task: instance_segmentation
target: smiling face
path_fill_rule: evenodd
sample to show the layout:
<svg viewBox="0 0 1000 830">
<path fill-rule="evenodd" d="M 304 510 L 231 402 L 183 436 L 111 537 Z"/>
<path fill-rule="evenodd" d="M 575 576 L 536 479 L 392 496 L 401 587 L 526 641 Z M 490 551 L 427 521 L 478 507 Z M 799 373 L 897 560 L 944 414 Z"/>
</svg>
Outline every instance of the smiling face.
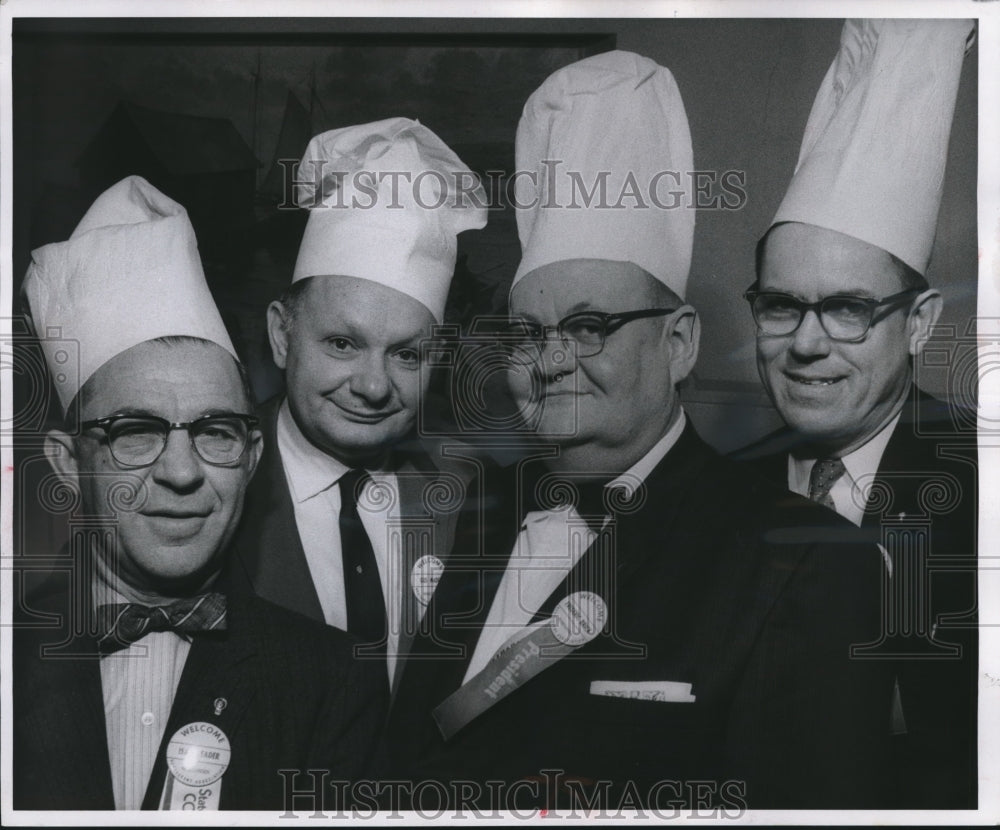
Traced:
<svg viewBox="0 0 1000 830">
<path fill-rule="evenodd" d="M 837 342 L 827 336 L 814 312 L 807 313 L 797 331 L 784 337 L 757 333 L 757 368 L 774 404 L 787 424 L 824 452 L 847 453 L 860 446 L 881 429 L 900 409 L 912 382 L 911 355 L 916 354 L 941 310 L 939 294 L 931 289 L 875 320 L 865 339 L 858 342 Z M 784 292 L 808 303 L 837 293 L 882 300 L 905 289 L 900 268 L 884 250 L 843 234 L 802 223 L 786 223 L 773 228 L 766 240 L 760 275 L 760 290 Z"/>
<path fill-rule="evenodd" d="M 608 335 L 601 353 L 580 359 L 551 334 L 531 376 L 525 371 L 509 373 L 509 384 L 521 411 L 540 411 L 539 434 L 560 445 L 561 455 L 551 466 L 596 473 L 617 474 L 633 466 L 667 430 L 679 413 L 679 403 L 675 387 L 692 369 L 697 354 L 698 330 L 696 314 L 643 270 L 630 262 L 582 259 L 556 262 L 533 271 L 515 285 L 510 299 L 511 316 L 551 327 L 570 314 L 582 311 L 616 313 L 658 307 L 681 308 L 671 316 L 634 320 Z"/>
<path fill-rule="evenodd" d="M 311 443 L 350 466 L 375 460 L 410 431 L 414 424 L 428 373 L 420 371 L 420 342 L 429 336 L 434 320 L 429 310 L 414 298 L 372 281 L 342 276 L 312 277 L 292 309 L 274 302 L 268 310 L 268 324 L 275 363 L 285 371 L 288 404 L 297 425 Z"/>
<path fill-rule="evenodd" d="M 261 434 L 254 430 L 247 450 L 234 465 L 223 467 L 207 464 L 195 452 L 186 430 L 171 430 L 162 455 L 149 467 L 125 469 L 112 457 L 103 431 L 94 427 L 75 439 L 54 431 L 49 446 L 59 454 L 52 460 L 57 469 L 78 483 L 84 512 L 115 518 L 117 570 L 122 583 L 146 595 L 173 597 L 198 588 L 221 566 L 221 556 L 239 521 L 244 493 L 260 455 Z M 81 392 L 81 421 L 94 420 L 118 414 L 154 415 L 175 423 L 186 423 L 208 414 L 250 413 L 239 372 L 231 355 L 215 344 L 204 341 L 169 343 L 146 341 L 110 359 L 87 382 Z"/>
</svg>

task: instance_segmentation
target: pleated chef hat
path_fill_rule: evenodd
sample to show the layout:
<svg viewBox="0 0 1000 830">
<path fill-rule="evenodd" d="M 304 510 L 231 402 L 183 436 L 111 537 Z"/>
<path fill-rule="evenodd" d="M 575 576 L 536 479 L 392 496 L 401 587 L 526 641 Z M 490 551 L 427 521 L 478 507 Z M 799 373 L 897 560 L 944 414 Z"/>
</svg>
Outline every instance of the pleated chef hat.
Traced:
<svg viewBox="0 0 1000 830">
<path fill-rule="evenodd" d="M 806 223 L 847 234 L 891 253 L 922 275 L 926 272 L 932 248 L 941 197 L 949 137 L 963 58 L 972 26 L 969 20 L 885 20 L 848 20 L 843 28 L 839 51 L 820 86 L 807 123 L 795 174 L 771 225 L 789 221 Z"/>
<path fill-rule="evenodd" d="M 140 177 L 131 176 L 118 182 L 97 198 L 67 241 L 43 246 L 33 251 L 23 289 L 64 413 L 83 384 L 108 360 L 140 343 L 163 336 L 184 335 L 212 341 L 237 356 L 206 283 L 193 230 L 185 209 Z M 79 375 L 65 370 L 65 340 L 77 341 L 79 352 Z"/>
<path fill-rule="evenodd" d="M 640 266 L 683 298 L 691 262 L 695 216 L 689 193 L 693 158 L 689 126 L 681 96 L 672 74 L 654 61 L 630 52 L 614 51 L 587 58 L 556 71 L 527 99 L 517 130 L 515 191 L 522 258 L 513 282 L 538 268 L 557 261 L 582 258 L 627 261 Z M 586 207 L 586 197 L 603 179 L 607 196 L 602 205 L 599 190 Z"/>
<path fill-rule="evenodd" d="M 486 196 L 476 176 L 436 134 L 413 119 L 393 118 L 325 132 L 311 139 L 299 167 L 296 188 L 297 203 L 311 209 L 293 273 L 293 281 L 320 275 L 350 276 L 370 280 L 402 292 L 424 304 L 440 323 L 456 260 L 457 234 L 464 230 L 484 227 L 486 220 Z"/>
</svg>

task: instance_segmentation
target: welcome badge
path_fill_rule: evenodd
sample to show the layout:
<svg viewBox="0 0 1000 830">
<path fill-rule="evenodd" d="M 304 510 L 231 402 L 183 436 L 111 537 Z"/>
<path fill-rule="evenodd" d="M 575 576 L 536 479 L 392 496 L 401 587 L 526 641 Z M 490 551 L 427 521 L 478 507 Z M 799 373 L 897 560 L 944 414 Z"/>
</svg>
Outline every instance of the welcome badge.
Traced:
<svg viewBox="0 0 1000 830">
<path fill-rule="evenodd" d="M 161 803 L 161 810 L 217 810 L 219 806 L 222 778 L 229 765 L 231 750 L 229 739 L 221 729 L 209 722 L 194 722 L 182 727 L 175 732 L 167 746 L 166 755 L 168 774 Z"/>
</svg>

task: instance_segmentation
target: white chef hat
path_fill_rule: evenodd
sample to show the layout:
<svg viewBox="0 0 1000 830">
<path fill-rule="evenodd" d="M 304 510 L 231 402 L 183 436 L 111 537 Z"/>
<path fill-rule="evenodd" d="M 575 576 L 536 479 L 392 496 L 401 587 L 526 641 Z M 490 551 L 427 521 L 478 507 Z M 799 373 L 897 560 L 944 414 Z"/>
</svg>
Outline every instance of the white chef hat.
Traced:
<svg viewBox="0 0 1000 830">
<path fill-rule="evenodd" d="M 820 86 L 807 124 L 794 177 L 771 225 L 793 220 L 833 230 L 882 248 L 925 275 L 933 243 L 942 190 L 948 143 L 962 63 L 973 21 L 888 19 L 884 20 L 848 20 L 843 28 L 839 51 Z"/>
<path fill-rule="evenodd" d="M 517 129 L 515 193 L 519 236 L 523 254 L 513 282 L 538 268 L 556 261 L 586 258 L 632 262 L 683 297 L 691 263 L 695 215 L 689 192 L 693 158 L 688 122 L 680 92 L 670 71 L 652 60 L 626 51 L 611 51 L 582 60 L 554 72 L 527 100 Z M 586 195 L 604 180 L 606 197 L 602 204 L 599 191 L 586 208 Z"/>
<path fill-rule="evenodd" d="M 23 289 L 64 413 L 83 384 L 108 360 L 141 342 L 164 336 L 184 335 L 212 341 L 237 356 L 206 283 L 193 230 L 185 209 L 139 177 L 130 175 L 104 192 L 92 205 L 67 241 L 46 245 L 33 251 Z M 79 374 L 65 371 L 65 340 L 76 341 L 79 353 Z"/>
<path fill-rule="evenodd" d="M 294 271 L 292 281 L 320 275 L 354 276 L 388 286 L 420 301 L 441 323 L 456 259 L 457 233 L 486 225 L 486 197 L 478 178 L 436 134 L 413 119 L 395 118 L 333 130 L 317 135 L 310 141 L 299 167 L 296 185 L 296 201 L 310 212 Z"/>
</svg>

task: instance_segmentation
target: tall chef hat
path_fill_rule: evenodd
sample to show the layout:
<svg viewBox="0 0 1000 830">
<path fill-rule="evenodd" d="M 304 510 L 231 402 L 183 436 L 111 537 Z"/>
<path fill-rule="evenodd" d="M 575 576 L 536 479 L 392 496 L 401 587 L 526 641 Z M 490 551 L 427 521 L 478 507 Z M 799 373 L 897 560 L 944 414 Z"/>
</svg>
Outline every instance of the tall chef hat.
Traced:
<svg viewBox="0 0 1000 830">
<path fill-rule="evenodd" d="M 949 137 L 963 58 L 973 23 L 967 20 L 885 20 L 848 20 L 843 28 L 839 51 L 819 88 L 807 124 L 794 177 L 771 225 L 789 221 L 806 223 L 847 234 L 891 253 L 918 272 L 925 275 L 931 252 L 941 197 Z"/>
<path fill-rule="evenodd" d="M 553 73 L 527 100 L 516 132 L 516 190 L 518 231 L 523 254 L 513 282 L 542 266 L 562 260 L 586 258 L 632 262 L 683 297 L 691 263 L 695 214 L 690 198 L 690 174 L 694 165 L 688 122 L 680 92 L 671 73 L 652 60 L 626 51 L 611 51 L 576 62 Z M 602 201 L 599 188 L 603 179 L 606 198 Z M 594 194 L 587 206 L 587 194 Z"/>
<path fill-rule="evenodd" d="M 130 176 L 111 187 L 95 201 L 66 242 L 48 244 L 33 251 L 23 289 L 64 413 L 82 386 L 106 361 L 142 342 L 164 336 L 186 335 L 214 342 L 237 356 L 205 280 L 194 232 L 185 209 L 138 176 Z M 68 370 L 65 341 L 78 343 L 79 373 Z"/>
<path fill-rule="evenodd" d="M 456 259 L 457 233 L 486 225 L 486 198 L 478 178 L 436 134 L 413 119 L 393 118 L 334 130 L 317 135 L 310 141 L 299 167 L 295 200 L 310 211 L 292 278 L 293 282 L 313 276 L 337 275 L 361 278 L 393 288 L 421 302 L 441 323 Z"/>
</svg>

